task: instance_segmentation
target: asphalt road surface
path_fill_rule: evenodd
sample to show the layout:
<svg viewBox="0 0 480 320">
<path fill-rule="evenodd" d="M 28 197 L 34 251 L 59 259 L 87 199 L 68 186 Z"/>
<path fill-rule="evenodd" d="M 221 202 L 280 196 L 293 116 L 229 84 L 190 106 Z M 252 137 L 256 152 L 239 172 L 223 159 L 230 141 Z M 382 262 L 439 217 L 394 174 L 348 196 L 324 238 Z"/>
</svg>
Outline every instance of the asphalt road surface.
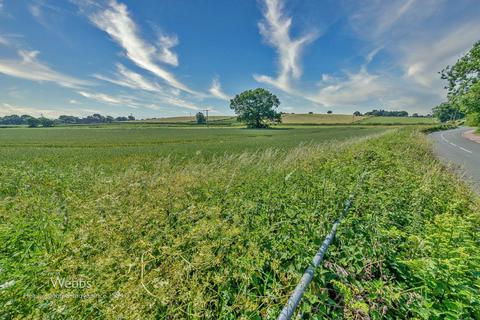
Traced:
<svg viewBox="0 0 480 320">
<path fill-rule="evenodd" d="M 435 152 L 441 160 L 454 165 L 456 169 L 460 172 L 466 181 L 471 184 L 476 191 L 480 193 L 480 143 L 475 142 L 461 136 L 464 132 L 472 130 L 474 128 L 462 127 L 460 128 L 445 131 L 441 131 L 430 134 L 430 138 L 434 141 Z"/>
</svg>

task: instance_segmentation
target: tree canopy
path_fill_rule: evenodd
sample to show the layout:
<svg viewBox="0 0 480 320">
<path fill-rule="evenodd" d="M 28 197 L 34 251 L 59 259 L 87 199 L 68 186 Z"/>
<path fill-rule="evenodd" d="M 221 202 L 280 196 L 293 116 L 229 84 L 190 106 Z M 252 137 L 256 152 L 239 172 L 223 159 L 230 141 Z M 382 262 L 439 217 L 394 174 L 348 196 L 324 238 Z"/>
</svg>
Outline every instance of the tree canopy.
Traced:
<svg viewBox="0 0 480 320">
<path fill-rule="evenodd" d="M 455 106 L 448 102 L 444 102 L 439 105 L 433 108 L 433 116 L 437 118 L 442 122 L 446 122 L 447 121 L 460 119 L 464 117 L 465 116 L 463 112 L 462 112 L 457 108 Z"/>
<path fill-rule="evenodd" d="M 258 89 L 248 90 L 243 92 L 235 96 L 230 103 L 230 108 L 238 115 L 238 121 L 246 123 L 249 128 L 264 128 L 268 127 L 270 123 L 277 123 L 281 122 L 281 113 L 275 110 L 281 104 L 278 98 L 267 90 L 262 88 L 256 88 Z"/>
<path fill-rule="evenodd" d="M 406 111 L 389 111 L 381 109 L 377 110 L 378 109 L 372 109 L 374 110 L 365 113 L 364 115 L 373 116 L 393 117 L 406 117 L 408 116 L 408 112 Z"/>
<path fill-rule="evenodd" d="M 201 112 L 199 112 L 195 115 L 197 124 L 204 124 L 206 123 L 206 119 L 205 115 Z"/>
<path fill-rule="evenodd" d="M 480 40 L 473 45 L 471 50 L 457 61 L 453 66 L 447 66 L 441 73 L 442 79 L 447 80 L 448 83 L 446 87 L 448 91 L 447 97 L 450 103 L 456 107 L 461 109 L 466 113 L 480 113 Z"/>
<path fill-rule="evenodd" d="M 447 89 L 449 97 L 458 97 L 468 93 L 480 80 L 480 41 L 477 41 L 470 51 L 462 57 L 452 66 L 448 66 L 441 72 L 442 78 L 448 81 Z"/>
</svg>

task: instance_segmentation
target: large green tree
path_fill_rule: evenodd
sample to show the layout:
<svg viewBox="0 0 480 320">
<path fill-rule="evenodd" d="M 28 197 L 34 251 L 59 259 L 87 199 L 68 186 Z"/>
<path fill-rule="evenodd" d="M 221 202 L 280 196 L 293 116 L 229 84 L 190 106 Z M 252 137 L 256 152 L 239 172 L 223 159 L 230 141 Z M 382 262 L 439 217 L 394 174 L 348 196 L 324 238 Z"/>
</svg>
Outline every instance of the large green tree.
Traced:
<svg viewBox="0 0 480 320">
<path fill-rule="evenodd" d="M 277 123 L 281 122 L 281 113 L 277 112 L 276 110 L 280 104 L 280 102 L 278 98 L 267 90 L 262 88 L 256 88 L 258 89 L 248 90 L 243 92 L 235 96 L 230 103 L 230 107 L 237 115 L 240 122 L 245 122 L 249 128 L 264 128 L 268 127 L 270 123 Z"/>
</svg>

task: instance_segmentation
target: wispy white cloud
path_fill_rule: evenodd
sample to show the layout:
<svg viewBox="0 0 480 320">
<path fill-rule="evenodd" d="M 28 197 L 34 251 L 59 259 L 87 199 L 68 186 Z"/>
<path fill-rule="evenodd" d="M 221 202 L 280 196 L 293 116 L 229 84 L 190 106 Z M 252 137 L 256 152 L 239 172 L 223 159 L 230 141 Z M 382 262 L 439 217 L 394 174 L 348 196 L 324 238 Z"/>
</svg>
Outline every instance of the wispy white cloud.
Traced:
<svg viewBox="0 0 480 320">
<path fill-rule="evenodd" d="M 438 72 L 448 64 L 454 62 L 456 58 L 478 38 L 480 23 L 477 18 L 470 22 L 468 17 L 464 15 L 460 17 L 448 16 L 448 20 L 444 18 L 450 8 L 444 0 L 395 0 L 384 2 L 379 2 L 375 0 L 366 0 L 350 9 L 349 18 L 350 25 L 355 34 L 362 39 L 367 41 L 367 45 L 380 46 L 390 55 L 390 65 L 401 68 L 405 76 L 425 87 L 434 88 L 435 86 L 442 87 Z"/>
<path fill-rule="evenodd" d="M 156 110 L 162 108 L 156 104 L 160 103 L 161 105 L 178 107 L 193 110 L 198 110 L 201 108 L 195 103 L 187 100 L 181 97 L 181 92 L 177 89 L 173 88 L 170 90 L 163 88 L 156 83 L 148 80 L 141 75 L 128 69 L 124 66 L 120 64 L 117 64 L 117 72 L 114 78 L 98 75 L 94 75 L 96 78 L 125 87 L 136 90 L 143 90 L 151 94 L 141 100 L 154 101 L 157 103 L 153 103 L 134 101 L 132 97 L 127 101 L 113 97 L 99 94 L 93 95 L 82 91 L 82 95 L 88 97 L 84 94 L 89 94 L 88 98 L 93 98 L 99 101 L 114 104 L 123 104 L 128 103 L 131 105 L 144 107 Z"/>
<path fill-rule="evenodd" d="M 397 36 L 405 32 L 408 32 L 409 28 L 397 28 L 401 24 L 415 24 L 419 21 L 428 17 L 433 13 L 442 0 L 423 0 L 419 1 L 415 0 L 393 0 L 389 1 L 367 0 L 354 2 L 349 3 L 347 10 L 349 23 L 352 28 L 361 38 L 370 40 L 379 41 L 385 35 Z"/>
<path fill-rule="evenodd" d="M 308 99 L 327 107 L 338 106 L 345 107 L 356 106 L 363 103 L 370 102 L 376 98 L 381 97 L 387 93 L 389 84 L 381 80 L 379 76 L 371 74 L 363 67 L 359 72 L 353 73 L 347 73 L 345 78 L 339 79 L 329 75 L 324 75 L 323 80 L 320 84 L 321 88 L 317 94 L 308 96 Z"/>
<path fill-rule="evenodd" d="M 13 114 L 22 115 L 26 114 L 37 117 L 42 115 L 46 117 L 55 118 L 61 115 L 67 114 L 69 115 L 82 116 L 93 113 L 99 112 L 95 110 L 85 109 L 74 108 L 76 109 L 54 108 L 32 107 L 6 103 L 0 103 L 0 116 L 11 115 Z"/>
<path fill-rule="evenodd" d="M 41 8 L 39 3 L 34 3 L 28 6 L 28 10 L 32 16 L 36 18 L 37 19 L 42 19 L 41 21 L 43 21 L 42 16 L 42 13 Z"/>
<path fill-rule="evenodd" d="M 447 30 L 432 41 L 428 42 L 422 37 L 403 42 L 398 45 L 401 56 L 398 58 L 403 69 L 406 77 L 419 84 L 429 88 L 437 88 L 441 90 L 442 84 L 438 72 L 448 65 L 453 63 L 471 47 L 480 37 L 480 21 L 468 21 Z"/>
<path fill-rule="evenodd" d="M 139 89 L 147 91 L 157 92 L 161 92 L 161 87 L 156 83 L 148 80 L 140 74 L 130 70 L 121 64 L 117 64 L 117 72 L 114 76 L 114 78 L 97 74 L 93 76 L 99 79 L 122 86 L 134 89 Z"/>
<path fill-rule="evenodd" d="M 197 105 L 196 104 L 181 98 L 172 96 L 163 95 L 161 96 L 157 96 L 158 101 L 166 105 L 168 105 L 187 109 L 192 110 L 200 110 L 201 108 Z"/>
<path fill-rule="evenodd" d="M 99 92 L 83 91 L 77 91 L 78 94 L 86 98 L 105 104 L 116 106 L 123 106 L 137 109 L 138 108 L 145 108 L 157 110 L 165 106 L 169 106 L 178 107 L 191 110 L 198 110 L 201 108 L 194 103 L 179 97 L 158 92 L 153 93 L 145 97 L 135 96 L 114 96 Z"/>
<path fill-rule="evenodd" d="M 215 77 L 212 81 L 211 87 L 210 87 L 209 91 L 213 97 L 215 97 L 222 100 L 229 101 L 230 99 L 230 97 L 225 93 L 222 90 L 221 84 L 218 77 Z"/>
<path fill-rule="evenodd" d="M 374 108 L 381 108 L 393 110 L 404 110 L 411 113 L 416 112 L 429 113 L 432 106 L 441 101 L 441 87 L 436 90 L 428 90 L 407 78 L 386 72 L 378 73 L 373 73 L 368 71 L 365 64 L 356 72 L 345 72 L 342 76 L 323 75 L 317 92 L 313 94 L 306 94 L 305 98 L 310 101 L 320 105 L 337 111 L 370 110 Z"/>
<path fill-rule="evenodd" d="M 102 93 L 91 92 L 81 91 L 77 91 L 78 94 L 82 96 L 102 103 L 106 103 L 111 105 L 131 107 L 132 108 L 138 108 L 139 106 L 134 100 L 132 97 L 117 97 L 109 95 Z"/>
<path fill-rule="evenodd" d="M 363 51 L 367 51 L 366 62 L 360 72 L 347 72 L 345 76 L 335 77 L 335 84 L 329 85 L 323 83 L 320 91 L 313 95 L 315 100 L 332 105 L 341 105 L 370 104 L 381 105 L 386 108 L 401 108 L 426 113 L 433 106 L 445 98 L 444 85 L 438 73 L 446 66 L 453 63 L 477 41 L 480 30 L 479 9 L 472 6 L 470 11 L 462 10 L 452 10 L 452 4 L 442 0 L 397 0 L 387 1 L 365 0 L 360 2 L 347 2 L 346 9 L 349 25 L 355 36 L 363 42 Z M 381 49 L 383 60 L 381 64 L 369 65 Z M 458 7 L 467 6 L 468 0 L 464 0 Z M 367 71 L 367 66 L 373 70 Z M 358 96 L 358 102 L 354 101 Z"/>
<path fill-rule="evenodd" d="M 184 84 L 177 80 L 173 74 L 166 70 L 156 62 L 159 61 L 170 64 L 178 65 L 178 57 L 170 50 L 177 42 L 176 37 L 170 37 L 162 36 L 160 39 L 158 48 L 140 37 L 137 25 L 132 19 L 126 5 L 119 3 L 115 0 L 111 0 L 108 6 L 88 16 L 93 24 L 108 34 L 117 44 L 123 48 L 127 57 L 139 67 L 151 72 L 165 81 L 165 82 L 173 87 L 192 94 L 196 94 L 196 92 L 189 88 Z"/>
<path fill-rule="evenodd" d="M 10 44 L 7 38 L 6 38 L 2 36 L 0 36 L 0 45 L 8 46 Z"/>
<path fill-rule="evenodd" d="M 300 63 L 301 54 L 306 45 L 315 40 L 318 35 L 317 32 L 308 32 L 297 39 L 293 39 L 290 34 L 290 30 L 292 25 L 292 19 L 285 14 L 282 0 L 265 0 L 264 16 L 264 20 L 258 24 L 260 32 L 265 42 L 276 49 L 278 57 L 279 70 L 276 78 L 264 75 L 253 75 L 256 81 L 268 84 L 278 88 L 286 92 L 292 92 L 291 83 L 291 79 L 298 79 L 302 73 L 302 69 Z"/>
<path fill-rule="evenodd" d="M 165 63 L 170 64 L 174 66 L 178 66 L 179 63 L 177 54 L 170 49 L 178 45 L 178 38 L 176 35 L 172 36 L 161 34 L 159 37 L 159 43 L 158 47 L 159 55 L 159 60 Z"/>
<path fill-rule="evenodd" d="M 30 51 L 20 50 L 18 53 L 20 59 L 0 59 L 0 73 L 2 73 L 9 76 L 42 82 L 52 82 L 64 87 L 73 88 L 78 88 L 92 84 L 90 82 L 72 77 L 56 71 L 52 69 L 47 65 L 39 61 L 37 58 L 39 51 Z"/>
<path fill-rule="evenodd" d="M 39 0 L 31 0 L 27 6 L 27 8 L 34 20 L 51 33 L 54 34 L 62 40 L 62 41 L 70 46 L 73 44 L 72 39 L 70 35 L 64 33 L 64 22 L 68 19 L 71 12 L 67 9 L 57 4 L 53 1 Z"/>
</svg>

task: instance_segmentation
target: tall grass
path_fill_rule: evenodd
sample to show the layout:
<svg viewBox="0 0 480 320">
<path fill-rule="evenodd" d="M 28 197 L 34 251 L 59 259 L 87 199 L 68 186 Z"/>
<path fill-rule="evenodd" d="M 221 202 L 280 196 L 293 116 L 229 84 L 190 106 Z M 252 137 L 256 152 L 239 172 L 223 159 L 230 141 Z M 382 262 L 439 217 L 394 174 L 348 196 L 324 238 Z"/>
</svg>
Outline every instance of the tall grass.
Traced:
<svg viewBox="0 0 480 320">
<path fill-rule="evenodd" d="M 0 196 L 0 284 L 7 284 L 0 292 L 0 313 L 3 317 L 62 318 L 224 318 L 274 318 L 281 309 L 338 213 L 360 173 L 366 170 L 370 173 L 327 256 L 325 267 L 318 272 L 299 309 L 306 317 L 395 318 L 478 317 L 480 308 L 478 291 L 479 253 L 479 204 L 470 191 L 435 160 L 428 144 L 419 132 L 403 129 L 373 137 L 323 144 L 308 143 L 286 151 L 274 148 L 256 152 L 216 154 L 209 158 L 191 157 L 178 161 L 172 157 L 121 159 L 124 170 L 110 170 L 111 164 L 69 162 L 58 166 L 40 159 L 2 166 Z M 61 288 L 52 284 L 52 278 L 88 281 L 84 288 Z"/>
</svg>

